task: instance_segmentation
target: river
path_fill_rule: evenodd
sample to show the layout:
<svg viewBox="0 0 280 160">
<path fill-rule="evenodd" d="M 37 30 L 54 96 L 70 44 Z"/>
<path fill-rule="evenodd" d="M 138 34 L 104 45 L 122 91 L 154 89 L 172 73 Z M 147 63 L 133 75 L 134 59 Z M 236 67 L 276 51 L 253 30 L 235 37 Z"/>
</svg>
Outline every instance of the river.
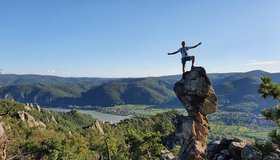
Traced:
<svg viewBox="0 0 280 160">
<path fill-rule="evenodd" d="M 128 116 L 122 116 L 111 114 L 103 113 L 92 110 L 80 110 L 81 113 L 88 114 L 92 116 L 92 117 L 97 119 L 101 121 L 113 123 L 117 123 L 121 121 L 122 120 L 129 118 L 132 118 Z M 60 112 L 67 112 L 71 111 L 71 109 L 57 108 L 45 108 L 43 109 L 47 109 Z"/>
</svg>

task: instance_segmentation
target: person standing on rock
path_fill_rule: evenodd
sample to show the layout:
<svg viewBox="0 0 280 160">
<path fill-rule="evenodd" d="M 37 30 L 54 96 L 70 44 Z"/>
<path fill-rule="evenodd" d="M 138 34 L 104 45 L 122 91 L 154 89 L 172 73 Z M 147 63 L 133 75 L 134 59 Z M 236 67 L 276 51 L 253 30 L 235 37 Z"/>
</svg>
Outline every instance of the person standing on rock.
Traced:
<svg viewBox="0 0 280 160">
<path fill-rule="evenodd" d="M 185 67 L 186 61 L 190 61 L 191 59 L 192 63 L 192 69 L 195 61 L 195 56 L 188 56 L 187 50 L 188 51 L 190 49 L 196 48 L 198 46 L 202 44 L 201 42 L 196 45 L 192 46 L 186 46 L 186 45 L 185 41 L 182 41 L 182 48 L 181 48 L 174 52 L 170 53 L 167 54 L 169 55 L 173 55 L 179 53 L 177 52 L 181 52 L 182 58 L 181 57 L 182 69 L 183 73 L 185 73 Z"/>
</svg>

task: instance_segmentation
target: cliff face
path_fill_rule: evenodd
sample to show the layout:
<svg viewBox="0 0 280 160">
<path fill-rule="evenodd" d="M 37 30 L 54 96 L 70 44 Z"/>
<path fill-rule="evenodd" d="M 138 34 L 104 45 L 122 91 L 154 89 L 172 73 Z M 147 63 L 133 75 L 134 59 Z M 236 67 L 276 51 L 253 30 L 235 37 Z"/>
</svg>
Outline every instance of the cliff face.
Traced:
<svg viewBox="0 0 280 160">
<path fill-rule="evenodd" d="M 181 148 L 179 154 L 181 160 L 205 160 L 206 158 L 204 153 L 206 148 L 209 131 L 209 125 L 207 115 L 213 113 L 217 111 L 217 100 L 215 92 L 211 85 L 209 80 L 203 67 L 194 67 L 191 72 L 186 72 L 183 76 L 182 80 L 176 82 L 174 86 L 174 90 L 177 96 L 188 112 L 188 116 L 184 116 L 176 117 L 180 119 L 180 123 L 181 129 L 176 131 L 178 136 L 180 137 Z"/>
</svg>

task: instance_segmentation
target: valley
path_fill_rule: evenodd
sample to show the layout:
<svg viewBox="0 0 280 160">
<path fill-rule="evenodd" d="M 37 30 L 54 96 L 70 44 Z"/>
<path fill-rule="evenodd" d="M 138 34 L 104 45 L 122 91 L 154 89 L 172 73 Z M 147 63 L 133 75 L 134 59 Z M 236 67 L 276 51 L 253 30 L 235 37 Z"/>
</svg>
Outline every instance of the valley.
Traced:
<svg viewBox="0 0 280 160">
<path fill-rule="evenodd" d="M 157 77 L 131 78 L 67 78 L 50 76 L 28 75 L 5 75 L 0 75 L 0 97 L 3 99 L 10 99 L 24 103 L 31 103 L 38 104 L 45 108 L 51 108 L 55 110 L 72 109 L 79 109 L 85 113 L 95 112 L 99 114 L 91 114 L 95 117 L 100 114 L 105 113 L 103 121 L 111 121 L 114 123 L 126 118 L 133 117 L 144 118 L 175 109 L 180 112 L 184 112 L 184 109 L 173 91 L 173 84 L 182 77 L 178 75 Z M 258 70 L 241 73 L 212 73 L 208 74 L 209 77 L 218 97 L 219 112 L 209 117 L 213 130 L 210 135 L 211 139 L 219 139 L 223 135 L 240 136 L 255 139 L 266 139 L 267 135 L 271 129 L 276 127 L 273 123 L 266 120 L 261 116 L 261 111 L 268 106 L 274 106 L 277 104 L 272 100 L 264 100 L 257 92 L 260 82 L 260 77 L 266 75 L 271 76 L 275 82 L 280 82 L 280 73 L 271 73 Z M 115 118 L 114 115 L 122 117 Z"/>
</svg>

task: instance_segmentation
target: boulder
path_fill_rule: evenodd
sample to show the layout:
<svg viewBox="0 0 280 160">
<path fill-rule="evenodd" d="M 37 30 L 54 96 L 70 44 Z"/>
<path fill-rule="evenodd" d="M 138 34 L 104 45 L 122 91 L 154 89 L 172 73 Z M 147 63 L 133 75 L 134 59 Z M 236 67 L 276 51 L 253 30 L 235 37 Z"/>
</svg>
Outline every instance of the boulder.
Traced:
<svg viewBox="0 0 280 160">
<path fill-rule="evenodd" d="M 229 151 L 225 149 L 223 151 L 222 149 L 220 153 L 227 159 L 231 157 L 231 155 Z"/>
<path fill-rule="evenodd" d="M 222 157 L 226 160 L 262 160 L 262 154 L 258 149 L 253 146 L 251 142 L 238 138 L 235 138 L 231 139 L 224 139 L 220 141 L 216 141 L 210 142 L 207 146 L 207 148 L 205 154 L 208 160 L 212 160 L 223 159 L 220 157 Z"/>
<path fill-rule="evenodd" d="M 216 154 L 220 153 L 220 151 L 224 148 L 220 147 L 220 145 L 221 141 L 214 141 L 212 142 L 207 145 L 207 149 L 205 150 L 205 154 L 208 159 L 213 159 Z"/>
<path fill-rule="evenodd" d="M 215 141 L 208 143 L 207 148 L 205 152 L 206 157 L 211 160 L 216 158 L 217 158 L 217 155 L 219 155 L 223 154 L 223 150 L 227 150 L 229 146 L 234 140 L 235 139 L 224 139 L 220 141 Z"/>
<path fill-rule="evenodd" d="M 244 149 L 242 150 L 241 155 L 242 160 L 261 160 L 263 159 L 263 155 L 261 151 L 257 148 L 251 145 L 246 145 Z"/>
<path fill-rule="evenodd" d="M 246 145 L 246 143 L 244 142 L 238 142 L 234 141 L 232 142 L 231 142 L 228 148 L 229 152 L 234 156 L 238 158 L 241 158 L 241 152 L 244 148 Z"/>
<path fill-rule="evenodd" d="M 175 158 L 171 152 L 168 150 L 166 149 L 161 151 L 161 155 L 160 160 L 174 160 Z"/>
<path fill-rule="evenodd" d="M 280 160 L 280 158 L 268 156 L 267 156 L 262 159 L 264 160 Z"/>
</svg>

